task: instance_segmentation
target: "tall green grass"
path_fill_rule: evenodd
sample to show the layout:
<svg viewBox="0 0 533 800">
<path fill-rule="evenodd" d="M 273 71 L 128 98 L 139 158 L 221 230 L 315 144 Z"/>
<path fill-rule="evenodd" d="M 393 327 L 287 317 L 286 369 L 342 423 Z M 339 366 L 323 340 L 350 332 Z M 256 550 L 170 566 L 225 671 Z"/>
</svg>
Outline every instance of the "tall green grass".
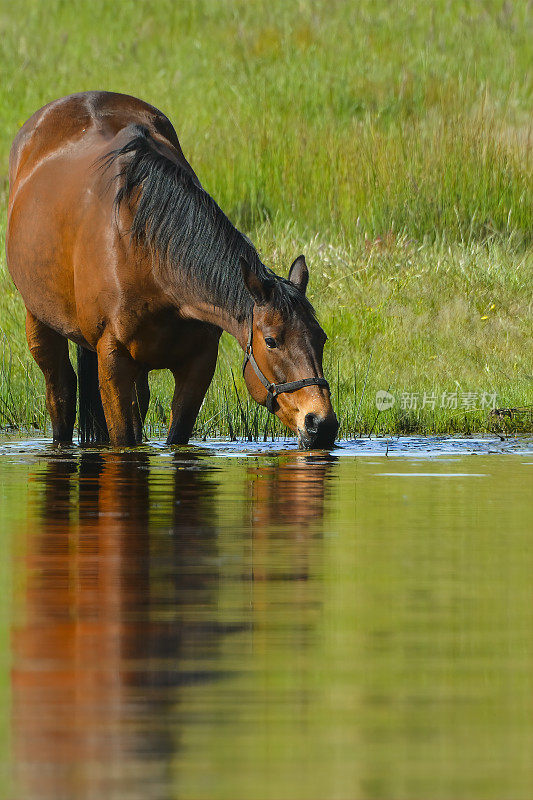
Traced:
<svg viewBox="0 0 533 800">
<path fill-rule="evenodd" d="M 521 411 L 502 419 L 460 405 L 461 393 L 497 392 L 497 406 L 523 408 L 532 403 L 533 187 L 531 46 L 533 13 L 528 2 L 469 1 L 422 3 L 314 0 L 199 0 L 188 2 L 126 0 L 122 3 L 24 0 L 18 4 L 0 6 L 0 153 L 1 207 L 6 208 L 8 147 L 20 124 L 43 103 L 70 92 L 93 88 L 113 89 L 141 96 L 164 110 L 174 123 L 185 153 L 206 187 L 232 219 L 256 243 L 266 263 L 282 273 L 301 250 L 311 266 L 310 292 L 329 337 L 327 369 L 344 435 L 373 432 L 531 430 L 531 415 Z M 45 425 L 42 378 L 30 362 L 23 339 L 23 305 L 3 272 L 0 297 L 0 425 Z M 240 379 L 237 346 L 224 337 L 217 374 L 198 421 L 198 435 L 264 436 L 268 417 L 248 399 Z M 401 392 L 436 394 L 459 391 L 458 409 L 401 409 Z M 171 395 L 168 378 L 155 376 L 148 431 L 155 434 L 163 425 Z M 391 410 L 379 414 L 374 399 L 378 389 L 389 390 L 399 399 Z M 275 421 L 269 419 L 266 435 L 282 432 Z"/>
</svg>

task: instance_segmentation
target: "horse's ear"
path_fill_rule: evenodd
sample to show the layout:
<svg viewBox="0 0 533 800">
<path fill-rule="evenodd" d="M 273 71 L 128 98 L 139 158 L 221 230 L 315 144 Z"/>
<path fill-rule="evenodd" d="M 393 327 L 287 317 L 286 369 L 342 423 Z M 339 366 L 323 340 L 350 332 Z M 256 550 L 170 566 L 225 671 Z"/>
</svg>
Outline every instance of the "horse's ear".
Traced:
<svg viewBox="0 0 533 800">
<path fill-rule="evenodd" d="M 270 296 L 272 285 L 270 281 L 264 281 L 254 272 L 245 258 L 241 254 L 240 259 L 240 265 L 244 282 L 247 289 L 252 298 L 257 305 L 263 305 L 268 302 Z"/>
<path fill-rule="evenodd" d="M 304 294 L 305 294 L 309 278 L 309 274 L 304 255 L 300 255 L 293 262 L 289 271 L 288 279 L 292 283 Z"/>
</svg>

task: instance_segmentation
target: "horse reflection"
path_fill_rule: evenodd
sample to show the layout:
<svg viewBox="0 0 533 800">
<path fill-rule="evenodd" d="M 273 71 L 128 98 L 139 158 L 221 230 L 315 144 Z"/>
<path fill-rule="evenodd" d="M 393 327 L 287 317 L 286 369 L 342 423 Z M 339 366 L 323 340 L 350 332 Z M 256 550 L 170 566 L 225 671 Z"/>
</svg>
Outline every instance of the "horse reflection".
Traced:
<svg viewBox="0 0 533 800">
<path fill-rule="evenodd" d="M 249 469 L 247 477 L 250 488 L 249 512 L 254 541 L 254 557 L 253 572 L 255 580 L 263 580 L 274 576 L 265 569 L 264 564 L 278 564 L 275 577 L 282 580 L 307 580 L 309 573 L 309 539 L 321 533 L 325 506 L 328 474 L 336 460 L 335 456 L 323 454 L 319 455 L 308 455 L 292 454 L 267 464 L 261 462 Z M 280 548 L 281 539 L 284 558 L 276 558 L 273 551 Z"/>
<path fill-rule="evenodd" d="M 216 531 L 209 516 L 215 490 L 207 469 L 190 469 L 187 463 L 175 463 L 172 470 L 151 475 L 147 455 L 140 453 L 85 452 L 79 460 L 57 457 L 32 477 L 43 489 L 41 514 L 28 538 L 26 564 L 27 580 L 23 623 L 13 632 L 13 745 L 20 796 L 37 800 L 82 798 L 167 796 L 171 756 L 179 746 L 179 728 L 174 711 L 180 686 L 217 677 L 216 670 L 198 672 L 194 667 L 198 660 L 215 659 L 222 631 L 209 616 L 217 606 Z M 203 620 L 197 613 L 198 604 L 205 610 Z"/>
</svg>

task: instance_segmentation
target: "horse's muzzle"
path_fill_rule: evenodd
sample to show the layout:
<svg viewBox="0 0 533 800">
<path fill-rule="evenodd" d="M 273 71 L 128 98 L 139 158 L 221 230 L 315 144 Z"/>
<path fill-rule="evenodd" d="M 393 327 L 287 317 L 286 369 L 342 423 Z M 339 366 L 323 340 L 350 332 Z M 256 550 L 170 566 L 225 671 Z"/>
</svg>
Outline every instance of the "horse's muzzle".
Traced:
<svg viewBox="0 0 533 800">
<path fill-rule="evenodd" d="M 314 413 L 308 413 L 304 420 L 305 430 L 298 429 L 299 441 L 301 449 L 329 449 L 333 447 L 339 426 L 336 415 L 333 413 L 324 418 Z"/>
</svg>

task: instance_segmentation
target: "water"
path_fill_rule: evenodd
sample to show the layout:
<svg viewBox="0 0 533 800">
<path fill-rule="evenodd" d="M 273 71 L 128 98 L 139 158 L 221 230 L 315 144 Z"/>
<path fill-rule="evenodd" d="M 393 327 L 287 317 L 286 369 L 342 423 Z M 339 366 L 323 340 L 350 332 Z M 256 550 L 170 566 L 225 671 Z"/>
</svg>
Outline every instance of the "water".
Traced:
<svg viewBox="0 0 533 800">
<path fill-rule="evenodd" d="M 172 450 L 156 443 L 136 451 L 53 450 L 46 440 L 3 439 L 0 443 L 0 522 L 3 538 L 0 585 L 0 797 L 19 800 L 302 800 L 529 799 L 533 796 L 533 441 L 414 439 L 347 442 L 331 454 L 302 454 L 285 444 L 241 445 L 214 443 Z"/>
</svg>

